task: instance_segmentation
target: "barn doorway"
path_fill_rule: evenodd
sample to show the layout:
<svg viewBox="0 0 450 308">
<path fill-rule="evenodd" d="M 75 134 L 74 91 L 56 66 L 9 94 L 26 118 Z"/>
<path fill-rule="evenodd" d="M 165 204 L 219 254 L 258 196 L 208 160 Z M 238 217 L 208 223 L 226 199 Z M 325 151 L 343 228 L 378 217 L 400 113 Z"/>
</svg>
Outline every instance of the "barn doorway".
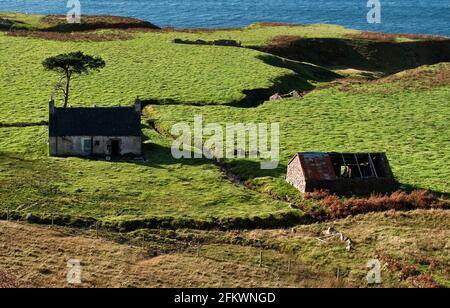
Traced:
<svg viewBox="0 0 450 308">
<path fill-rule="evenodd" d="M 111 155 L 114 159 L 115 158 L 119 157 L 121 152 L 120 145 L 120 141 L 118 140 L 111 140 Z"/>
</svg>

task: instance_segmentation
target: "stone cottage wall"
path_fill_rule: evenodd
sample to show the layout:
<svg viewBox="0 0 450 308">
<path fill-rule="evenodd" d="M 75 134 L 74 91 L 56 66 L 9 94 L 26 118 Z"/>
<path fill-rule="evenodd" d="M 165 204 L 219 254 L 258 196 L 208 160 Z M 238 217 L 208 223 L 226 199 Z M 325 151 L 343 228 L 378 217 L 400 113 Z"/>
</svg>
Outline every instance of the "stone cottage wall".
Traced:
<svg viewBox="0 0 450 308">
<path fill-rule="evenodd" d="M 130 136 L 122 137 L 107 136 L 109 137 L 97 136 L 93 137 L 89 136 L 67 136 L 65 137 L 50 137 L 49 142 L 49 154 L 52 156 L 92 156 L 90 155 L 99 156 L 106 156 L 111 155 L 110 148 L 108 145 L 110 145 L 111 140 L 118 140 L 121 148 L 120 155 L 134 155 L 138 156 L 142 155 L 142 142 L 141 137 Z M 83 148 L 83 139 L 92 139 L 92 152 L 86 153 Z"/>
</svg>

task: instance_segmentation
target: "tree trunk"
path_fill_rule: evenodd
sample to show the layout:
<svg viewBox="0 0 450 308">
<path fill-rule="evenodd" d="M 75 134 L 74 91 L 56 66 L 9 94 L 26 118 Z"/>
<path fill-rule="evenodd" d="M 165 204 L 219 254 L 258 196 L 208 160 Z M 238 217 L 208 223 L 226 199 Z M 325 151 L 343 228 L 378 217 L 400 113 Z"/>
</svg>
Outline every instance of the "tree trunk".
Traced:
<svg viewBox="0 0 450 308">
<path fill-rule="evenodd" d="M 72 76 L 68 75 L 66 77 L 66 85 L 64 95 L 65 95 L 64 100 L 64 108 L 67 108 L 68 104 L 69 97 L 70 85 L 70 81 L 71 77 Z"/>
</svg>

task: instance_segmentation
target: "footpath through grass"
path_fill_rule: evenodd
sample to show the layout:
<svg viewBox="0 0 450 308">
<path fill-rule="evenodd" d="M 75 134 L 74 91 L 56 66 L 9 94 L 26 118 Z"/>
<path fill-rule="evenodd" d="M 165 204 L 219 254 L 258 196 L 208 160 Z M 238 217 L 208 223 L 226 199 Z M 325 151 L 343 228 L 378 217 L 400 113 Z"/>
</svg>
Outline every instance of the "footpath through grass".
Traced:
<svg viewBox="0 0 450 308">
<path fill-rule="evenodd" d="M 343 37 L 356 31 L 327 25 L 296 26 L 259 24 L 243 29 L 191 32 L 173 30 L 137 32 L 131 31 L 132 39 L 95 42 L 56 41 L 32 38 L 8 36 L 6 32 L 0 32 L 0 147 L 0 213 L 22 216 L 31 212 L 49 222 L 53 218 L 65 222 L 80 216 L 127 229 L 152 226 L 233 227 L 271 226 L 298 222 L 303 213 L 265 195 L 234 184 L 209 160 L 174 160 L 170 152 L 171 140 L 158 134 L 144 124 L 147 163 L 113 163 L 73 158 L 63 159 L 49 158 L 47 154 L 47 127 L 43 125 L 48 116 L 48 101 L 57 77 L 43 70 L 41 63 L 48 56 L 78 50 L 104 58 L 107 64 L 101 72 L 74 80 L 70 104 L 76 106 L 100 106 L 129 105 L 137 95 L 145 102 L 170 103 L 163 106 L 148 106 L 145 115 L 155 119 L 158 128 L 168 131 L 174 122 L 191 121 L 197 113 L 203 115 L 204 122 L 281 123 L 281 162 L 278 170 L 262 171 L 250 160 L 227 161 L 234 172 L 248 179 L 251 186 L 279 197 L 300 195 L 284 179 L 288 159 L 297 151 L 387 151 L 399 181 L 414 187 L 430 189 L 440 193 L 449 193 L 448 175 L 449 147 L 449 83 L 442 71 L 431 67 L 430 82 L 405 83 L 403 79 L 343 88 L 331 88 L 314 91 L 303 99 L 291 99 L 261 104 L 255 93 L 272 91 L 311 90 L 336 78 L 330 71 L 313 65 L 284 59 L 247 48 L 181 45 L 172 43 L 173 38 L 192 39 L 239 39 L 247 46 L 261 45 L 280 34 L 310 37 Z M 25 23 L 43 28 L 37 16 L 29 16 Z M 249 105 L 240 104 L 247 97 Z"/>
</svg>

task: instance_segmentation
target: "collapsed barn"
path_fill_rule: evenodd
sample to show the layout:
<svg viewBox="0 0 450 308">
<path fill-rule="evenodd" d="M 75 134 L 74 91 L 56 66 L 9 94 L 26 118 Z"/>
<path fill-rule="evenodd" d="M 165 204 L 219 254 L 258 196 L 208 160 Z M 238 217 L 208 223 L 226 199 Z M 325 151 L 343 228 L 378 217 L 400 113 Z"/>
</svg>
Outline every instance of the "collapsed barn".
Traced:
<svg viewBox="0 0 450 308">
<path fill-rule="evenodd" d="M 288 165 L 287 176 L 286 180 L 292 185 L 302 192 L 312 192 L 316 190 L 328 190 L 331 192 L 341 194 L 367 194 L 375 192 L 388 192 L 393 191 L 397 188 L 398 184 L 393 175 L 389 162 L 385 153 L 357 153 L 309 152 L 307 153 L 297 153 L 291 160 Z"/>
</svg>

